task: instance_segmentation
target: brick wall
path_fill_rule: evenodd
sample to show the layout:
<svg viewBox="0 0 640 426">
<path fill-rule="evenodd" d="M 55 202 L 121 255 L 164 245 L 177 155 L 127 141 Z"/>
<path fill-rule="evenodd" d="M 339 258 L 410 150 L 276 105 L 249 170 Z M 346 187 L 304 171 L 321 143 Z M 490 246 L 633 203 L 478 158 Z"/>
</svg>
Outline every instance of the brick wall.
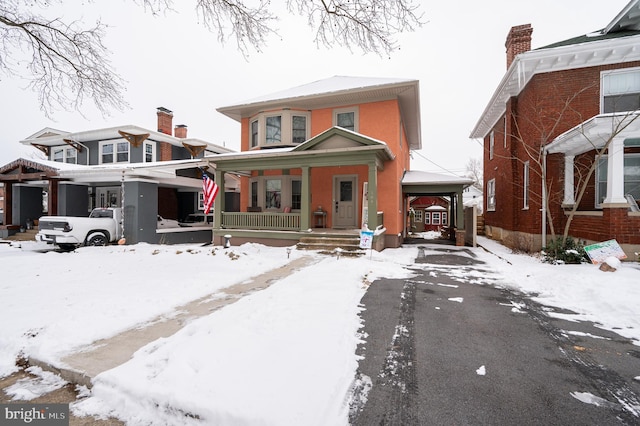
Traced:
<svg viewBox="0 0 640 426">
<path fill-rule="evenodd" d="M 548 143 L 564 132 L 600 113 L 600 72 L 606 70 L 640 66 L 640 62 L 553 72 L 535 75 L 517 98 L 513 98 L 507 102 L 505 116 L 494 125 L 494 158 L 489 160 L 489 134 L 484 138 L 484 167 L 485 187 L 488 180 L 496 178 L 496 212 L 485 211 L 485 224 L 508 230 L 539 234 L 541 230 L 541 179 L 538 153 L 541 145 Z M 562 154 L 554 154 L 547 157 L 547 176 L 550 187 L 550 210 L 554 219 L 555 231 L 561 233 L 566 219 L 562 206 L 564 183 L 564 158 Z M 593 235 L 593 219 L 581 217 L 572 221 L 571 234 Z M 530 197 L 528 209 L 523 209 L 523 163 L 526 159 L 530 161 Z M 594 175 L 580 205 L 581 210 L 594 210 L 595 194 Z M 594 153 L 590 152 L 577 158 L 577 162 L 588 164 L 593 161 Z M 624 238 L 626 231 L 617 228 L 610 231 Z M 619 216 L 613 215 L 610 220 L 624 220 Z M 505 126 L 507 138 L 504 144 Z M 637 233 L 638 224 L 633 222 Z M 575 181 L 580 180 L 576 172 Z"/>
</svg>

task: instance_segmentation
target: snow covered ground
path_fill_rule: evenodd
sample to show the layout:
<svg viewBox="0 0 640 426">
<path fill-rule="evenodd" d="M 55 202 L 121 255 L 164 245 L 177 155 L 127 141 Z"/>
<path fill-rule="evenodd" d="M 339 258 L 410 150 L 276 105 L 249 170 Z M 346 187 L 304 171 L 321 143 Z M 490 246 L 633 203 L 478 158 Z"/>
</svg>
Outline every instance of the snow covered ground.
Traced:
<svg viewBox="0 0 640 426">
<path fill-rule="evenodd" d="M 374 252 L 360 258 L 330 257 L 311 252 L 297 251 L 252 244 L 229 248 L 192 245 L 167 246 L 145 245 L 82 248 L 70 253 L 38 253 L 36 243 L 22 243 L 21 248 L 0 243 L 0 263 L 4 272 L 0 285 L 0 377 L 13 373 L 17 356 L 33 356 L 56 364 L 67 355 L 96 340 L 109 337 L 163 315 L 170 316 L 174 308 L 209 294 L 213 297 L 223 289 L 304 255 L 317 257 L 315 263 L 212 314 L 193 321 L 176 334 L 141 348 L 129 362 L 96 376 L 90 397 L 72 405 L 75 413 L 118 417 L 132 424 L 199 424 L 198 417 L 210 423 L 284 425 L 347 424 L 349 392 L 357 366 L 356 347 L 361 338 L 360 301 L 370 283 L 379 277 L 400 278 L 411 276 L 408 269 L 419 252 L 416 246 Z M 536 257 L 514 254 L 493 241 L 481 238 L 480 243 L 489 250 L 473 249 L 502 278 L 498 284 L 533 294 L 539 303 L 573 310 L 572 319 L 593 321 L 640 344 L 640 316 L 636 315 L 640 299 L 640 270 L 637 262 L 624 263 L 617 272 L 604 272 L 589 264 L 555 266 L 541 263 Z M 15 399 L 27 399 L 58 385 L 53 377 L 42 372 L 40 383 L 21 382 L 11 390 Z"/>
</svg>

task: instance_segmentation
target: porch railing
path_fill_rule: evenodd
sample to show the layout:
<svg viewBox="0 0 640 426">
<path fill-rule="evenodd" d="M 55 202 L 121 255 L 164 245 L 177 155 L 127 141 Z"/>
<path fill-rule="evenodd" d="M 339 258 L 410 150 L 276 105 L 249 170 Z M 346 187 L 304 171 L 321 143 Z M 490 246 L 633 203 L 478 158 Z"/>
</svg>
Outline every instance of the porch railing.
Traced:
<svg viewBox="0 0 640 426">
<path fill-rule="evenodd" d="M 268 230 L 289 230 L 300 231 L 300 213 L 277 213 L 261 212 L 257 213 L 237 212 L 222 212 L 222 224 L 223 228 L 232 229 L 245 229 Z"/>
</svg>

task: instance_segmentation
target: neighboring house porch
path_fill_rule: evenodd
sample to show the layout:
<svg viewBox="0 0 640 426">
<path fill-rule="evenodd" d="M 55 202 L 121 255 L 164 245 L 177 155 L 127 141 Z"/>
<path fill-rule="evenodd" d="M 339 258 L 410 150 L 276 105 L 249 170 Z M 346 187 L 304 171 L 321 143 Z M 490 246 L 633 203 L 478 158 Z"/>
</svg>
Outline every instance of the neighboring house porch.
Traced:
<svg viewBox="0 0 640 426">
<path fill-rule="evenodd" d="M 640 198 L 640 112 L 624 113 L 600 114 L 573 128 L 558 137 L 544 148 L 550 162 L 559 154 L 564 164 L 564 181 L 562 207 L 567 221 L 571 210 L 577 205 L 576 213 L 571 222 L 570 234 L 588 242 L 599 242 L 607 238 L 614 238 L 628 254 L 636 252 L 640 249 L 640 213 L 637 202 Z M 585 179 L 584 174 L 585 165 L 590 167 L 598 161 L 581 200 L 576 199 Z M 606 148 L 602 156 L 597 159 L 597 152 Z"/>
</svg>

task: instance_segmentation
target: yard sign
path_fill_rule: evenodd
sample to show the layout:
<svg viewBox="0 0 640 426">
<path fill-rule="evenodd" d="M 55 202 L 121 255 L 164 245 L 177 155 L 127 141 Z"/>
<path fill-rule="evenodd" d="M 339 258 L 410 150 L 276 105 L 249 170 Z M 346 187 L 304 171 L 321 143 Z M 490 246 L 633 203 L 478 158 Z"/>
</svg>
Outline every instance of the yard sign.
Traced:
<svg viewBox="0 0 640 426">
<path fill-rule="evenodd" d="M 590 245 L 584 247 L 584 249 L 591 260 L 593 264 L 603 263 L 608 257 L 615 257 L 619 259 L 625 259 L 628 257 L 626 255 L 619 245 L 616 240 L 608 240 L 608 241 L 597 243 Z"/>
</svg>

